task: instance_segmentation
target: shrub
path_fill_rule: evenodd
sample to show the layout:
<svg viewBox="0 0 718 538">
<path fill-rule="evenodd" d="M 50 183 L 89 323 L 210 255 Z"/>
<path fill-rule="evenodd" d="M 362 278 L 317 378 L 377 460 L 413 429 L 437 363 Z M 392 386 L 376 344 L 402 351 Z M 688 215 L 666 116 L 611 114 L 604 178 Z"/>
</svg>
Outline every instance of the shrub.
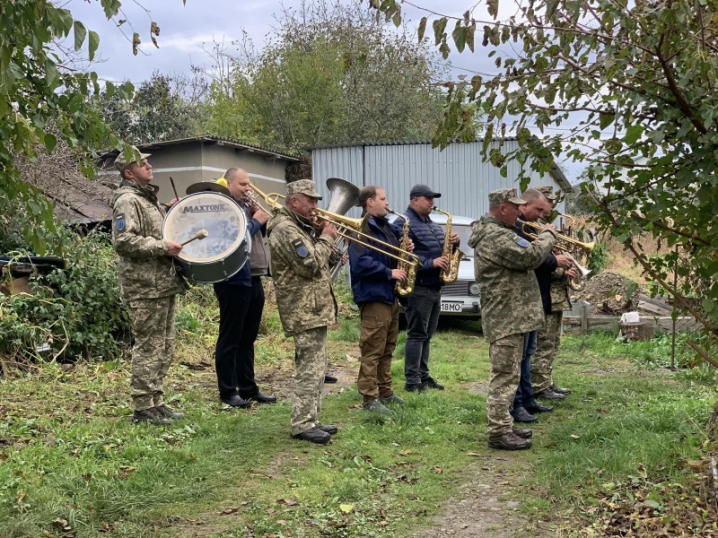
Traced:
<svg viewBox="0 0 718 538">
<path fill-rule="evenodd" d="M 35 275 L 30 278 L 36 294 L 0 295 L 0 365 L 4 371 L 14 363 L 22 363 L 39 358 L 44 354 L 40 349 L 44 346 L 53 357 L 65 360 L 76 360 L 80 358 L 114 358 L 121 353 L 123 345 L 120 337 L 129 332 L 129 316 L 119 297 L 119 285 L 116 272 L 116 256 L 105 233 L 94 232 L 84 237 L 65 227 L 59 225 L 55 231 L 44 231 L 44 239 L 52 254 L 67 259 L 67 269 L 56 270 L 44 276 Z M 18 234 L 4 234 L 0 239 L 0 248 L 14 247 L 16 255 L 34 255 Z M 22 221 L 23 214 L 16 207 L 5 205 L 5 209 L 14 209 L 18 220 Z"/>
</svg>

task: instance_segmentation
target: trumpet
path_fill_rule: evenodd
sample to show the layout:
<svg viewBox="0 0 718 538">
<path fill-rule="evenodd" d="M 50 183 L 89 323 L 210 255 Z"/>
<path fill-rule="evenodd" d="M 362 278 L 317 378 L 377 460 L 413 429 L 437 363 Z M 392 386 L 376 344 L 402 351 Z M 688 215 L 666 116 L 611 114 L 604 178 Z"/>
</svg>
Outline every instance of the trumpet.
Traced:
<svg viewBox="0 0 718 538">
<path fill-rule="evenodd" d="M 419 260 L 418 256 L 392 244 L 378 239 L 364 232 L 363 231 L 369 216 L 367 213 L 363 218 L 350 218 L 317 208 L 312 212 L 312 216 L 315 220 L 320 221 L 334 225 L 337 229 L 338 235 L 348 240 L 353 241 L 367 248 L 370 248 L 399 261 L 412 265 L 419 266 Z M 371 244 L 369 241 L 379 244 L 377 245 Z"/>
<path fill-rule="evenodd" d="M 595 242 L 585 243 L 563 234 L 557 234 L 558 240 L 555 247 L 565 252 L 574 253 L 578 253 L 579 249 L 588 255 L 590 255 L 595 247 Z M 535 240 L 540 232 L 544 230 L 544 226 L 533 222 L 524 221 L 521 226 L 521 231 L 528 237 Z M 535 229 L 536 233 L 527 232 L 527 228 Z"/>
<path fill-rule="evenodd" d="M 591 272 L 585 266 L 578 262 L 572 253 L 579 257 L 586 263 L 588 258 L 595 247 L 595 242 L 587 243 L 582 242 L 562 234 L 557 234 L 558 238 L 555 248 L 561 250 L 565 255 L 569 257 L 579 271 L 579 276 L 574 279 L 570 279 L 569 285 L 573 290 L 578 291 L 582 290 L 585 284 L 585 280 Z M 527 221 L 522 223 L 521 230 L 527 237 L 535 240 L 540 232 L 545 228 L 539 224 Z M 536 230 L 537 233 L 531 233 L 526 230 L 527 227 Z"/>
</svg>

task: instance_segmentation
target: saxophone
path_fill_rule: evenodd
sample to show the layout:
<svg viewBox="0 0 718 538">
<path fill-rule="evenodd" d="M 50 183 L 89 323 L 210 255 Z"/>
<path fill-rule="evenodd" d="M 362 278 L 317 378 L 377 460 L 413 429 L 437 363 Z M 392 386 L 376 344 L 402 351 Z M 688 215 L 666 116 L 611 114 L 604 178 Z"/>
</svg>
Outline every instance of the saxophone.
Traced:
<svg viewBox="0 0 718 538">
<path fill-rule="evenodd" d="M 440 279 L 443 284 L 451 284 L 457 281 L 460 262 L 465 255 L 460 249 L 454 249 L 450 239 L 452 234 L 452 215 L 446 211 L 433 207 L 433 210 L 443 214 L 447 216 L 445 235 L 442 256 L 446 257 L 449 261 L 449 268 L 441 271 Z"/>
<path fill-rule="evenodd" d="M 407 297 L 413 293 L 418 268 L 418 264 L 415 258 L 411 258 L 408 254 L 409 236 L 410 227 L 408 218 L 404 215 L 389 209 L 388 212 L 392 213 L 404 219 L 403 230 L 402 236 L 399 247 L 402 251 L 401 258 L 397 265 L 397 269 L 404 270 L 407 276 L 404 285 L 398 280 L 395 286 L 395 291 L 398 296 L 403 298 Z"/>
</svg>

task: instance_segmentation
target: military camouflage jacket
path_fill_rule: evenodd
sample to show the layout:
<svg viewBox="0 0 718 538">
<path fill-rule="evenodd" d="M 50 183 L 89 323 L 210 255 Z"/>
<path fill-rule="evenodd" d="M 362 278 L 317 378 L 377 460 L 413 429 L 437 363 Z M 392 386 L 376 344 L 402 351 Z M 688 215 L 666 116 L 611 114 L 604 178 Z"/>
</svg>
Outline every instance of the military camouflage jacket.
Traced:
<svg viewBox="0 0 718 538">
<path fill-rule="evenodd" d="M 311 329 L 336 323 L 337 304 L 332 290 L 329 260 L 333 251 L 334 240 L 328 236 L 316 237 L 313 227 L 303 218 L 284 207 L 268 221 L 268 231 L 271 273 L 274 280 L 279 315 L 285 332 L 288 336 Z"/>
<path fill-rule="evenodd" d="M 145 188 L 123 179 L 120 186 L 112 195 L 113 215 L 113 224 L 112 233 L 113 247 L 120 257 L 118 267 L 122 300 L 128 302 L 139 299 L 150 299 L 166 297 L 179 293 L 185 289 L 183 278 L 176 271 L 171 258 L 166 255 L 168 250 L 167 242 L 162 237 L 162 228 L 165 212 L 156 197 L 157 189 L 152 186 Z"/>
<path fill-rule="evenodd" d="M 552 278 L 550 291 L 551 295 L 551 307 L 552 313 L 560 312 L 571 309 L 572 305 L 570 300 L 567 280 L 564 274 L 565 270 L 561 268 L 557 268 L 552 274 Z"/>
<path fill-rule="evenodd" d="M 556 239 L 555 233 L 551 231 L 542 232 L 536 241 L 529 242 L 518 235 L 515 229 L 487 213 L 478 221 L 472 222 L 472 235 L 468 244 L 475 249 L 475 276 L 480 289 L 480 294 L 483 332 L 487 339 L 492 342 L 512 334 L 527 332 L 541 328 L 544 322 L 544 313 L 537 279 L 533 270 L 541 264 L 551 251 Z"/>
</svg>

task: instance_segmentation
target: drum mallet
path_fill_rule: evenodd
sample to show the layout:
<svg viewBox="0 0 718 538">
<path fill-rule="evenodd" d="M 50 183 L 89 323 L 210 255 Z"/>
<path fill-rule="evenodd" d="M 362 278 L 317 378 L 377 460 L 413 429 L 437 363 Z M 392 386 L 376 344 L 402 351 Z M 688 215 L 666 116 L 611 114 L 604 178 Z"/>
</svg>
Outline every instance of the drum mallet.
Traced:
<svg viewBox="0 0 718 538">
<path fill-rule="evenodd" d="M 172 177 L 170 175 L 169 179 L 175 195 L 175 197 L 178 201 L 180 199 L 177 192 L 174 182 Z"/>
<path fill-rule="evenodd" d="M 208 235 L 208 231 L 203 229 L 198 232 L 195 236 L 190 239 L 186 241 L 181 243 L 183 247 L 189 243 L 195 240 L 200 240 L 205 239 Z"/>
</svg>

